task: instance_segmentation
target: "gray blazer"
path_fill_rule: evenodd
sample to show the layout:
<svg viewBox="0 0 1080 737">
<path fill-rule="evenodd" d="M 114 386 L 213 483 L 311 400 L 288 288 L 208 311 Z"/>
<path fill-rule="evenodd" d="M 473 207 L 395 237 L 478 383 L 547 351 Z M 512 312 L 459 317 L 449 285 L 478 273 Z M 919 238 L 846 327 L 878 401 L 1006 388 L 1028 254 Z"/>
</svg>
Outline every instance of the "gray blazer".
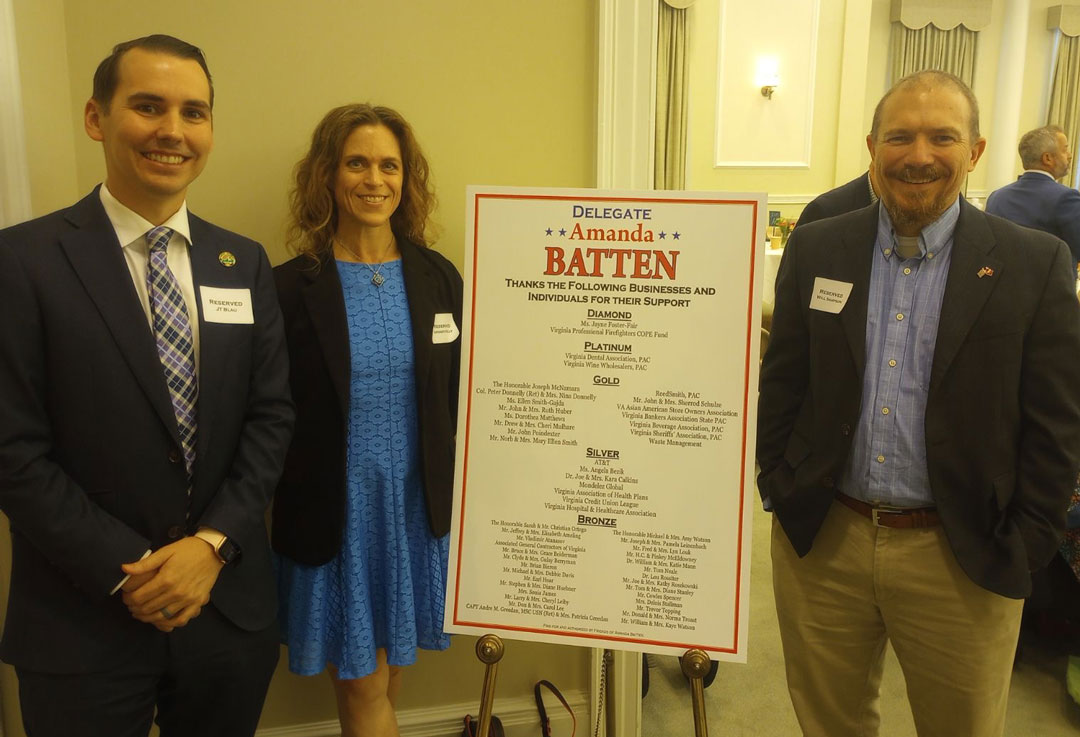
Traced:
<svg viewBox="0 0 1080 737">
<path fill-rule="evenodd" d="M 1031 591 L 1030 571 L 1045 565 L 1054 553 L 1065 526 L 1066 508 L 1080 463 L 1080 309 L 1067 266 L 1072 255 L 1059 239 L 986 215 L 962 200 L 928 390 L 925 430 L 930 483 L 945 532 L 960 565 L 975 583 L 1003 595 L 1020 599 Z M 877 232 L 878 208 L 871 207 L 808 225 L 792 235 L 778 273 L 772 338 L 761 368 L 757 446 L 760 491 L 768 496 L 786 534 L 799 554 L 807 554 L 833 500 L 859 416 L 865 357 L 865 333 L 871 255 Z M 813 282 L 819 276 L 854 284 L 849 299 L 839 315 L 808 309 Z M 993 276 L 977 276 L 983 266 L 993 269 Z"/>
</svg>

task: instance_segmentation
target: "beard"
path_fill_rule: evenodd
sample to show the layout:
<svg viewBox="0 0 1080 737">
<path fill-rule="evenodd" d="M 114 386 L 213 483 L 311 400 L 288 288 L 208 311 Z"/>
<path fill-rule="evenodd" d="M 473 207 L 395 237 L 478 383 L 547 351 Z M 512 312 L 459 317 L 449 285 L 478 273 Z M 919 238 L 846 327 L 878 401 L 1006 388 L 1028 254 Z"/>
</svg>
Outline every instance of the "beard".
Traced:
<svg viewBox="0 0 1080 737">
<path fill-rule="evenodd" d="M 955 200 L 958 193 L 950 188 L 911 194 L 899 199 L 890 188 L 883 187 L 880 197 L 889 214 L 895 228 L 902 230 L 909 229 L 921 229 L 938 219 Z M 938 167 L 931 165 L 923 167 L 904 166 L 878 175 L 886 181 L 921 182 L 940 180 L 949 176 L 947 172 Z"/>
</svg>

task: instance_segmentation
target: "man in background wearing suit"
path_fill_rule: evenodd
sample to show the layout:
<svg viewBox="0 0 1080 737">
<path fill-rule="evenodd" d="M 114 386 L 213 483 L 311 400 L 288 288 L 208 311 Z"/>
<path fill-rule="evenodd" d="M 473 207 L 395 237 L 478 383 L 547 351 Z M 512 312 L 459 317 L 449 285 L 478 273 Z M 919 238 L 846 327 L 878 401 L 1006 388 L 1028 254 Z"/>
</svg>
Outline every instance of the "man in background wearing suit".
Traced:
<svg viewBox="0 0 1080 737">
<path fill-rule="evenodd" d="M 868 171 L 856 178 L 840 186 L 819 195 L 805 206 L 796 223 L 796 228 L 818 220 L 866 207 L 878 200 Z"/>
<path fill-rule="evenodd" d="M 293 424 L 283 330 L 269 263 L 260 245 L 201 220 L 187 211 L 185 191 L 206 165 L 213 138 L 211 78 L 199 48 L 160 34 L 120 44 L 99 66 L 84 117 L 88 135 L 104 145 L 106 182 L 72 207 L 0 232 L 0 506 L 11 521 L 13 550 L 10 598 L 0 655 L 17 670 L 24 723 L 30 737 L 69 735 L 146 736 L 155 712 L 163 736 L 252 735 L 278 655 L 276 604 L 264 518 Z"/>
<path fill-rule="evenodd" d="M 1053 234 L 1066 242 L 1072 253 L 1072 273 L 1075 278 L 1077 263 L 1080 259 L 1080 192 L 1055 181 L 1066 174 L 1072 158 L 1066 135 L 1060 126 L 1048 125 L 1028 132 L 1021 139 L 1018 147 L 1021 160 L 1025 170 L 1018 180 L 993 192 L 987 200 L 986 211 L 1017 223 Z"/>
<path fill-rule="evenodd" d="M 921 72 L 900 81 L 879 101 L 867 141 L 880 204 L 804 226 L 791 236 L 779 270 L 772 342 L 762 364 L 758 422 L 759 491 L 774 514 L 772 548 L 776 603 L 791 698 L 805 736 L 866 737 L 879 731 L 878 697 L 885 644 L 891 641 L 903 671 L 918 734 L 996 737 L 1002 733 L 1023 597 L 1031 590 L 1030 573 L 1052 558 L 1065 526 L 1065 512 L 1080 461 L 1080 309 L 1067 268 L 1072 256 L 1059 239 L 982 213 L 959 197 L 961 184 L 984 150 L 975 98 L 963 81 L 942 72 Z"/>
</svg>

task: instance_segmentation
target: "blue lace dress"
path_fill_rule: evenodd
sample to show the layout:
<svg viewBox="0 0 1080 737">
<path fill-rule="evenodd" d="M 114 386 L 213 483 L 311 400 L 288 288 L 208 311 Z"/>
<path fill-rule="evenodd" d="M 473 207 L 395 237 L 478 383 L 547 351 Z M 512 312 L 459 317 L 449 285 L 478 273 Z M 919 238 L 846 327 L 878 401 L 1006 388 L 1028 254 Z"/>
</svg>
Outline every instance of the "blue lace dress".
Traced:
<svg viewBox="0 0 1080 737">
<path fill-rule="evenodd" d="M 371 283 L 372 272 L 364 264 L 336 262 L 344 294 L 352 361 L 346 468 L 347 497 L 343 547 L 336 558 L 323 566 L 305 566 L 285 557 L 277 558 L 283 638 L 289 649 L 289 670 L 305 676 L 322 672 L 328 662 L 336 666 L 341 678 L 359 678 L 375 671 L 377 648 L 385 648 L 390 665 L 409 665 L 415 661 L 417 648 L 440 650 L 449 647 L 449 637 L 442 630 L 449 537 L 434 538 L 428 524 L 421 480 L 412 336 L 409 308 L 399 260 L 385 263 L 380 271 L 386 281 L 378 287 Z"/>
</svg>

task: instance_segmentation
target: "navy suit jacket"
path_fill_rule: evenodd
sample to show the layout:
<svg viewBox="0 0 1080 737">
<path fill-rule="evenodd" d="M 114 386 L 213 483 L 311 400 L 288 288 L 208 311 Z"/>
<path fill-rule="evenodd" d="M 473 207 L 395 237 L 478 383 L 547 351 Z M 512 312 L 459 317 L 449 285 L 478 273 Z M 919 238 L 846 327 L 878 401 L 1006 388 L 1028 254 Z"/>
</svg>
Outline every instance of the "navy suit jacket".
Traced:
<svg viewBox="0 0 1080 737">
<path fill-rule="evenodd" d="M 177 426 L 154 339 L 114 231 L 96 191 L 70 208 L 0 231 L 0 481 L 0 507 L 11 521 L 13 549 L 10 596 L 0 655 L 14 665 L 44 672 L 91 672 L 149 647 L 161 632 L 132 618 L 118 595 L 108 595 L 122 577 L 121 565 L 207 525 L 227 534 L 242 548 L 239 559 L 223 569 L 211 593 L 211 604 L 241 629 L 261 630 L 274 623 L 276 604 L 264 515 L 280 470 L 293 419 L 282 321 L 267 257 L 258 244 L 190 215 L 192 273 L 196 287 L 249 288 L 255 324 L 225 324 L 205 321 L 199 304 L 200 347 L 197 452 L 190 499 Z M 218 257 L 225 250 L 235 255 L 235 265 L 227 268 Z"/>
<path fill-rule="evenodd" d="M 1065 527 L 1066 511 L 1080 461 L 1080 307 L 1066 268 L 1070 258 L 1066 246 L 1056 238 L 981 212 L 962 200 L 943 300 L 927 396 L 925 441 L 931 491 L 951 548 L 964 572 L 978 585 L 1007 597 L 1022 598 L 1031 591 L 1030 573 L 1052 559 Z M 865 342 L 871 259 L 878 228 L 878 207 L 871 207 L 807 225 L 791 235 L 778 273 L 772 338 L 761 368 L 757 449 L 760 493 L 769 498 L 787 536 L 800 556 L 808 553 L 839 488 L 860 412 L 866 353 Z M 809 308 L 817 276 L 854 285 L 839 315 Z"/>
<path fill-rule="evenodd" d="M 1051 233 L 1066 242 L 1072 254 L 1074 277 L 1076 270 L 1076 263 L 1080 261 L 1080 191 L 1062 184 L 1041 173 L 1027 171 L 1015 182 L 997 190 L 990 195 L 986 204 L 986 211 L 1025 226 Z"/>
<path fill-rule="evenodd" d="M 796 229 L 812 222 L 866 207 L 872 203 L 869 186 L 869 173 L 865 171 L 862 175 L 840 186 L 821 194 L 805 206 L 796 223 Z"/>
<path fill-rule="evenodd" d="M 272 530 L 273 549 L 299 562 L 316 566 L 330 561 L 340 549 L 345 517 L 345 480 L 347 419 L 349 415 L 351 358 L 344 299 L 335 259 L 324 255 L 317 267 L 307 256 L 300 256 L 274 269 L 285 324 L 292 371 L 290 379 L 297 406 L 296 433 L 289 448 L 284 471 L 274 499 Z M 462 280 L 454 265 L 436 251 L 399 239 L 402 267 L 411 320 L 422 476 L 430 529 L 437 538 L 448 533 L 451 521 L 461 337 L 447 343 L 433 343 L 432 336 L 436 314 L 449 312 L 460 331 L 462 310 Z"/>
</svg>

